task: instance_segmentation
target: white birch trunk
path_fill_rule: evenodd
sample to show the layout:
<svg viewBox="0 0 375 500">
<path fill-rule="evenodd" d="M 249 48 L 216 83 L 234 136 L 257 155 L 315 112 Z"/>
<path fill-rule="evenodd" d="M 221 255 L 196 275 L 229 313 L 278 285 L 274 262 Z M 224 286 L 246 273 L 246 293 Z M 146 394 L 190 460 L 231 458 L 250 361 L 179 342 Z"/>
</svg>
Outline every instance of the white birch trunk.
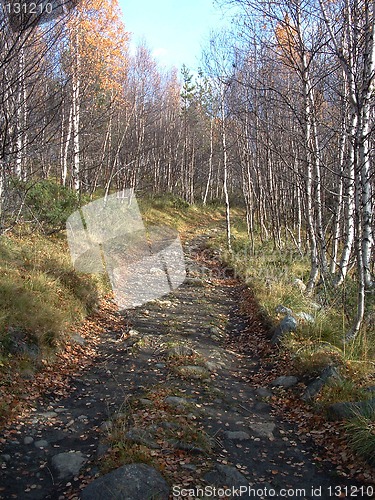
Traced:
<svg viewBox="0 0 375 500">
<path fill-rule="evenodd" d="M 223 158 L 223 190 L 225 199 L 226 213 L 226 222 L 227 244 L 228 252 L 232 252 L 231 241 L 231 234 L 230 211 L 230 207 L 228 189 L 228 159 L 227 150 L 226 127 L 225 111 L 224 92 L 224 87 L 223 85 L 221 100 L 221 108 L 222 130 L 222 136 Z"/>
<path fill-rule="evenodd" d="M 62 169 L 61 173 L 62 179 L 62 186 L 66 186 L 67 181 L 68 169 L 68 161 L 69 145 L 71 140 L 72 128 L 73 106 L 70 107 L 68 122 L 68 126 L 67 133 L 65 140 L 64 148 L 62 158 Z"/>
<path fill-rule="evenodd" d="M 210 186 L 211 182 L 212 175 L 213 159 L 213 118 L 211 118 L 210 123 L 210 148 L 209 165 L 209 169 L 207 181 L 203 201 L 203 205 L 205 206 L 207 202 L 207 199 Z"/>
<path fill-rule="evenodd" d="M 80 66 L 79 43 L 78 27 L 76 27 L 75 39 L 74 41 L 75 57 L 72 82 L 72 118 L 73 140 L 73 160 L 72 183 L 72 187 L 76 192 L 80 192 L 80 133 L 79 129 L 80 125 Z"/>
</svg>

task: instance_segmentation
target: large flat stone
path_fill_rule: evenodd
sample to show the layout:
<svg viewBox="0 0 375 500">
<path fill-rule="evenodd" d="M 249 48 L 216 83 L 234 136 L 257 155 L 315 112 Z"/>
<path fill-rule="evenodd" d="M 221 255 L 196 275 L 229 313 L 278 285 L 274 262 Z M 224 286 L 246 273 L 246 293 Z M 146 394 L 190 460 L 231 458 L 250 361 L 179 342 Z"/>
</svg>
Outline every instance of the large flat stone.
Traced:
<svg viewBox="0 0 375 500">
<path fill-rule="evenodd" d="M 145 464 L 130 464 L 121 467 L 95 480 L 84 489 L 81 494 L 81 500 L 152 500 L 156 499 L 161 500 L 168 500 L 169 496 L 169 486 L 160 474 L 153 468 Z"/>
<path fill-rule="evenodd" d="M 280 387 L 289 388 L 298 383 L 298 378 L 294 376 L 280 376 L 271 383 L 272 386 L 276 386 Z"/>
<path fill-rule="evenodd" d="M 68 479 L 78 474 L 81 468 L 87 460 L 86 459 L 81 452 L 77 452 L 67 452 L 58 454 L 52 457 L 51 464 L 58 474 L 58 479 Z"/>
</svg>

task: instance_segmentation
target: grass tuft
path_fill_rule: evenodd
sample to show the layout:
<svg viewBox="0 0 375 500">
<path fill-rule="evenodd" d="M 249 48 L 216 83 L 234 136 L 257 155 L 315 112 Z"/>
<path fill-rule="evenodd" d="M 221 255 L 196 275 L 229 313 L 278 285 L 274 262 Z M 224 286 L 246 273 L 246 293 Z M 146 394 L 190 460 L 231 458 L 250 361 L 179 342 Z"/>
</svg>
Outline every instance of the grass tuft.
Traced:
<svg viewBox="0 0 375 500">
<path fill-rule="evenodd" d="M 349 443 L 353 450 L 366 459 L 370 464 L 375 465 L 375 411 L 369 407 L 368 411 L 364 414 L 360 414 L 345 424 Z"/>
</svg>

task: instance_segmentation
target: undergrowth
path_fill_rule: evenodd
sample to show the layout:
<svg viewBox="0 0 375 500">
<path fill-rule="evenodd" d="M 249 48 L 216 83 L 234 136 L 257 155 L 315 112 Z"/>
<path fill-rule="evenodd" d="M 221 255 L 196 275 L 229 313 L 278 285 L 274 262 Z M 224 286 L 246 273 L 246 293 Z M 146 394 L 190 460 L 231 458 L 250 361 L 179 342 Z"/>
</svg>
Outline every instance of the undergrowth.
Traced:
<svg viewBox="0 0 375 500">
<path fill-rule="evenodd" d="M 19 348 L 28 344 L 29 350 L 36 345 L 41 358 L 53 352 L 59 345 L 63 344 L 69 330 L 96 307 L 100 295 L 105 288 L 104 280 L 98 277 L 76 273 L 72 267 L 65 237 L 61 234 L 47 237 L 42 234 L 25 232 L 25 228 L 16 227 L 11 233 L 1 236 L 0 241 L 0 352 L 3 365 L 11 356 L 20 356 L 26 354 Z"/>
</svg>

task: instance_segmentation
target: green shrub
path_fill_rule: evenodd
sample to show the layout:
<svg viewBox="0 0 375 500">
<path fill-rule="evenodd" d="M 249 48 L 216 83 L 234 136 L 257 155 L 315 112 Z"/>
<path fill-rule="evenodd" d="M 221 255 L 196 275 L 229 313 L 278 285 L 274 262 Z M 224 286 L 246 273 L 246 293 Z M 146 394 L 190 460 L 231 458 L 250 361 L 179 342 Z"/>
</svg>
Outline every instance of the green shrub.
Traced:
<svg viewBox="0 0 375 500">
<path fill-rule="evenodd" d="M 66 219 L 79 207 L 79 200 L 77 194 L 72 190 L 58 184 L 52 180 L 42 180 L 35 183 L 26 185 L 25 206 L 24 211 L 26 217 L 31 215 L 32 221 L 38 223 L 39 229 L 48 234 L 59 231 L 65 228 Z"/>
</svg>

